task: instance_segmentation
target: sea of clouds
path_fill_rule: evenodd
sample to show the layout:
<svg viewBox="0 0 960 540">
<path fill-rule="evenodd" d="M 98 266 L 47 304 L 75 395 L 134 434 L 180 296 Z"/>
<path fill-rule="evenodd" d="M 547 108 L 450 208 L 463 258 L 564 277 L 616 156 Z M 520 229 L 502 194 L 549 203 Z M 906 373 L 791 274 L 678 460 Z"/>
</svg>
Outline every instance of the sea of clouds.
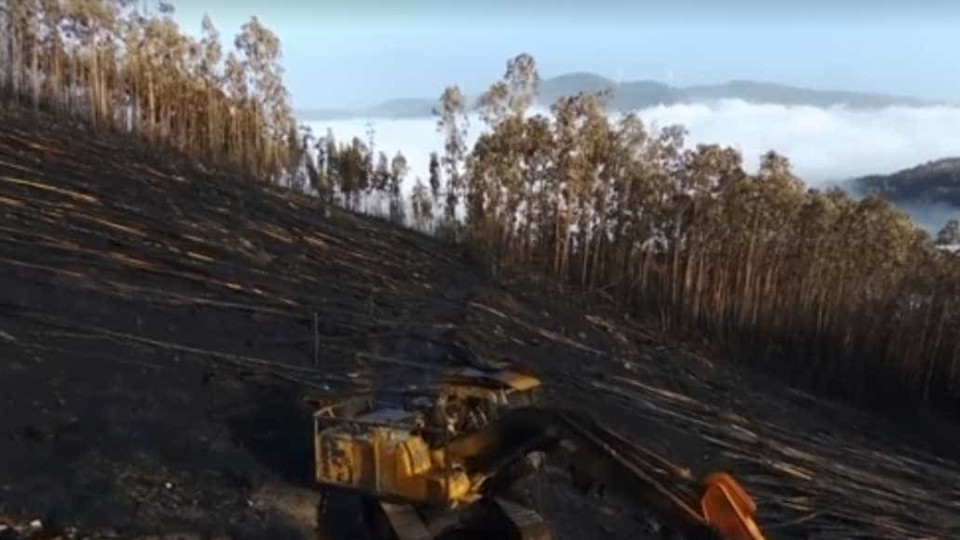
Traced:
<svg viewBox="0 0 960 540">
<path fill-rule="evenodd" d="M 960 107 L 893 107 L 871 110 L 853 110 L 842 107 L 825 108 L 768 104 L 753 104 L 738 100 L 724 100 L 719 102 L 651 107 L 637 112 L 647 126 L 684 125 L 688 131 L 688 146 L 700 143 L 719 143 L 741 150 L 747 169 L 754 170 L 761 154 L 772 149 L 788 157 L 792 163 L 796 174 L 814 186 L 874 173 L 889 173 L 934 159 L 960 155 Z M 329 127 L 340 141 L 349 141 L 354 135 L 366 141 L 371 126 L 375 132 L 376 150 L 392 155 L 400 150 L 407 158 L 412 170 L 404 190 L 409 190 L 417 176 L 427 181 L 430 151 L 442 151 L 443 140 L 434 118 L 397 119 L 356 118 L 308 123 L 316 135 L 323 135 Z M 473 142 L 483 127 L 477 118 L 471 118 L 469 144 Z"/>
</svg>

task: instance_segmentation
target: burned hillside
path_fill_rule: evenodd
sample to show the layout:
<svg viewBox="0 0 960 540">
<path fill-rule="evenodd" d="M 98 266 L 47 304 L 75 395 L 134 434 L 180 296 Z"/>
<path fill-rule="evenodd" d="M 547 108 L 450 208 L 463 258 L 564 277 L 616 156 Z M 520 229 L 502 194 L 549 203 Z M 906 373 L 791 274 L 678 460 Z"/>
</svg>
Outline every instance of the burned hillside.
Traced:
<svg viewBox="0 0 960 540">
<path fill-rule="evenodd" d="M 317 200 L 210 171 L 118 136 L 99 135 L 55 121 L 2 112 L 0 119 L 0 500 L 0 524 L 22 526 L 39 519 L 45 529 L 95 537 L 170 534 L 274 538 L 312 535 L 308 395 L 333 397 L 367 388 L 425 380 L 443 367 L 480 362 L 510 362 L 540 375 L 552 405 L 588 412 L 593 419 L 694 477 L 720 464 L 734 472 L 757 499 L 761 523 L 771 538 L 949 538 L 960 536 L 960 474 L 953 426 L 905 426 L 787 388 L 708 354 L 701 346 L 671 339 L 650 325 L 551 285 L 493 281 L 452 248 L 427 236 L 320 204 Z M 527 484 L 525 494 L 554 525 L 557 538 L 651 536 L 649 513 L 642 505 L 581 494 L 550 469 Z"/>
</svg>

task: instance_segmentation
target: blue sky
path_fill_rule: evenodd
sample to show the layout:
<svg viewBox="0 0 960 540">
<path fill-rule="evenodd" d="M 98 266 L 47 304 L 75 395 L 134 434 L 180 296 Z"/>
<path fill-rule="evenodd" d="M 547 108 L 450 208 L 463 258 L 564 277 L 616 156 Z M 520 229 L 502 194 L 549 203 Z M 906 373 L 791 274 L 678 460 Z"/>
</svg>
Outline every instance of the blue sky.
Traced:
<svg viewBox="0 0 960 540">
<path fill-rule="evenodd" d="M 534 54 L 544 77 L 575 71 L 592 71 L 618 80 L 654 79 L 679 85 L 714 83 L 735 79 L 755 79 L 810 87 L 870 91 L 960 101 L 960 2 L 873 0 L 784 2 L 683 0 L 671 2 L 505 0 L 378 0 L 304 1 L 213 0 L 205 2 L 175 1 L 178 22 L 187 30 L 197 31 L 204 11 L 212 16 L 227 43 L 248 17 L 256 15 L 283 39 L 285 79 L 297 108 L 365 106 L 391 98 L 436 96 L 446 84 L 459 84 L 466 92 L 478 92 L 501 75 L 506 60 L 521 51 Z"/>
</svg>

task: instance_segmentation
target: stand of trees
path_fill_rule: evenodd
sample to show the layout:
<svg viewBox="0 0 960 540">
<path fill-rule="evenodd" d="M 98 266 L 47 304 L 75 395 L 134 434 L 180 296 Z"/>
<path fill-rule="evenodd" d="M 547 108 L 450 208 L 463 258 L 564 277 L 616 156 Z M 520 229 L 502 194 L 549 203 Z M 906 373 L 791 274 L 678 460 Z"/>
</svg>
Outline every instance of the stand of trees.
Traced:
<svg viewBox="0 0 960 540">
<path fill-rule="evenodd" d="M 338 143 L 333 133 L 329 130 L 326 135 L 315 140 L 309 132 L 305 135 L 300 158 L 309 184 L 313 193 L 329 204 L 335 204 L 354 211 L 360 211 L 385 217 L 395 223 L 402 224 L 406 222 L 406 203 L 401 188 L 409 171 L 406 157 L 399 152 L 390 160 L 384 152 L 375 152 L 372 138 L 367 144 L 358 137 L 354 137 L 349 144 Z M 385 200 L 387 208 L 385 214 L 381 203 Z"/>
<path fill-rule="evenodd" d="M 787 159 L 771 151 L 763 156 L 757 174 L 746 173 L 738 151 L 714 145 L 684 146 L 684 129 L 672 126 L 652 132 L 630 113 L 613 121 L 603 108 L 603 96 L 583 95 L 558 100 L 549 116 L 529 113 L 539 82 L 534 59 L 523 54 L 509 62 L 506 73 L 480 100 L 480 115 L 487 127 L 469 154 L 462 151 L 459 92 L 450 88 L 441 98 L 440 126 L 447 139 L 443 165 L 448 174 L 447 200 L 463 209 L 461 238 L 485 255 L 492 268 L 542 273 L 592 291 L 605 291 L 629 309 L 658 315 L 665 327 L 707 334 L 739 356 L 751 359 L 765 368 L 850 398 L 945 400 L 960 396 L 960 256 L 940 247 L 902 213 L 878 197 L 856 201 L 840 191 L 807 189 L 793 173 Z M 956 224 L 941 233 L 940 243 L 953 241 Z"/>
<path fill-rule="evenodd" d="M 217 30 L 208 16 L 202 20 L 202 36 L 199 41 L 181 32 L 172 17 L 173 7 L 160 1 L 151 15 L 138 9 L 144 4 L 130 0 L 0 0 L 0 102 L 5 106 L 26 106 L 83 119 L 99 129 L 131 132 L 160 147 L 173 148 L 212 163 L 230 166 L 258 178 L 277 180 L 300 166 L 302 151 L 282 78 L 280 40 L 255 17 L 241 27 L 231 50 L 225 53 Z"/>
<path fill-rule="evenodd" d="M 179 151 L 212 165 L 228 167 L 251 178 L 281 184 L 300 191 L 309 191 L 350 209 L 361 210 L 362 203 L 385 198 L 389 218 L 402 223 L 406 212 L 400 187 L 409 167 L 401 154 L 390 160 L 382 153 L 375 157 L 372 138 L 366 143 L 357 138 L 346 145 L 338 144 L 332 133 L 318 139 L 307 128 L 297 128 L 283 81 L 280 40 L 255 17 L 241 27 L 229 52 L 222 45 L 219 33 L 209 16 L 203 17 L 199 41 L 182 32 L 172 17 L 173 5 L 160 1 L 149 14 L 141 2 L 129 0 L 0 0 L 0 105 L 53 112 L 86 121 L 96 129 L 133 133 L 159 148 Z"/>
</svg>

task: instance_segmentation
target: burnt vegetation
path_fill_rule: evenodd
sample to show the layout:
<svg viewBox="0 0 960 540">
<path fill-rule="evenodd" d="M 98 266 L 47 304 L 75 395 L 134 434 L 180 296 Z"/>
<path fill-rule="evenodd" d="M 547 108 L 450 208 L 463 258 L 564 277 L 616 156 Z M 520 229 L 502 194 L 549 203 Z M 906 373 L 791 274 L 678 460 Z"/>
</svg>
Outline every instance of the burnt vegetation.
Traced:
<svg viewBox="0 0 960 540">
<path fill-rule="evenodd" d="M 956 537 L 955 464 L 911 442 L 929 421 L 954 453 L 953 432 L 930 415 L 910 419 L 914 431 L 705 357 L 702 348 L 660 332 L 708 336 L 711 346 L 789 380 L 852 399 L 902 406 L 909 399 L 948 407 L 960 396 L 960 257 L 944 247 L 960 240 L 956 221 L 932 239 L 880 198 L 857 201 L 838 191 L 809 191 L 776 152 L 765 155 L 757 173 L 747 172 L 737 151 L 713 145 L 685 148 L 683 128 L 650 129 L 630 114 L 611 119 L 601 94 L 562 97 L 547 115 L 534 112 L 539 79 L 533 57 L 518 55 L 472 111 L 458 88 L 445 89 L 436 110 L 445 145 L 405 198 L 406 158 L 376 152 L 374 136 L 343 142 L 296 127 L 282 82 L 279 39 L 255 19 L 244 26 L 226 57 L 209 18 L 199 42 L 179 32 L 165 3 L 149 15 L 125 0 L 0 0 L 0 175 L 0 391 L 11 437 L 1 439 L 0 516 L 58 515 L 129 536 L 172 530 L 241 531 L 267 527 L 260 506 L 276 503 L 264 480 L 297 485 L 309 477 L 308 415 L 297 405 L 304 392 L 344 393 L 412 380 L 457 363 L 506 359 L 542 374 L 558 403 L 592 412 L 657 452 L 687 464 L 720 457 L 731 461 L 784 537 L 818 531 L 831 538 Z M 545 503 L 570 538 L 609 535 L 610 516 L 561 489 L 546 489 Z M 500 280 L 488 281 L 449 244 L 459 244 Z M 616 529 L 635 539 L 640 525 L 623 509 Z M 466 143 L 471 112 L 480 118 L 482 133 L 472 149 Z M 401 222 L 444 241 L 390 225 Z M 380 221 L 357 217 L 356 212 L 378 213 Z"/>
<path fill-rule="evenodd" d="M 705 334 L 735 355 L 799 382 L 845 397 L 882 401 L 890 397 L 947 403 L 960 396 L 960 260 L 885 201 L 871 197 L 857 202 L 839 190 L 810 190 L 792 173 L 788 159 L 771 151 L 763 157 L 756 173 L 747 172 L 737 151 L 712 144 L 686 148 L 682 126 L 652 130 L 631 113 L 612 118 L 604 109 L 604 94 L 561 97 L 547 114 L 532 114 L 540 80 L 533 57 L 522 54 L 509 62 L 505 75 L 477 100 L 483 131 L 473 149 L 466 146 L 469 109 L 459 88 L 446 88 L 437 106 L 438 128 L 446 138 L 443 154 L 432 156 L 428 185 L 418 178 L 406 201 L 401 188 L 409 171 L 405 158 L 375 153 L 374 136 L 339 144 L 331 132 L 319 138 L 295 124 L 282 81 L 280 40 L 255 18 L 243 26 L 226 56 L 212 21 L 205 17 L 199 42 L 181 33 L 163 2 L 151 16 L 125 0 L 8 0 L 0 4 L 0 91 L 4 105 L 48 110 L 87 122 L 98 129 L 133 133 L 155 147 L 173 149 L 212 165 L 243 172 L 248 177 L 288 186 L 350 209 L 376 213 L 467 245 L 495 271 L 544 276 L 615 299 L 627 310 L 658 316 L 665 328 Z M 949 230 L 939 236 L 942 245 L 954 239 Z"/>
</svg>

